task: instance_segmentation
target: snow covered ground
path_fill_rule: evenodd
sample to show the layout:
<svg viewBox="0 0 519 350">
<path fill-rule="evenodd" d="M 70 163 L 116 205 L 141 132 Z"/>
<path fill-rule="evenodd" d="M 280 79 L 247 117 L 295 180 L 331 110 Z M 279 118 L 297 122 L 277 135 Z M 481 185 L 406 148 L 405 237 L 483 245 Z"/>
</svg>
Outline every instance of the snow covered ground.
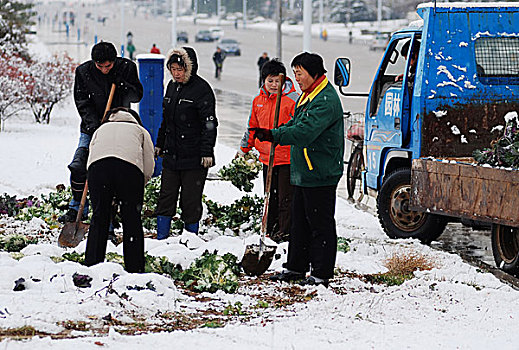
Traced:
<svg viewBox="0 0 519 350">
<path fill-rule="evenodd" d="M 172 348 L 243 349 L 313 349 L 324 346 L 335 349 L 396 349 L 406 348 L 485 349 L 489 348 L 516 349 L 518 342 L 519 311 L 513 309 L 519 301 L 519 293 L 492 276 L 464 263 L 458 256 L 434 250 L 411 240 L 388 240 L 374 217 L 355 208 L 338 198 L 336 219 L 339 236 L 351 239 L 349 253 L 338 252 L 336 267 L 340 270 L 328 289 L 321 286 L 300 288 L 293 285 L 272 283 L 265 279 L 242 277 L 238 293 L 196 294 L 176 286 L 170 278 L 153 274 L 128 274 L 116 263 L 105 263 L 89 268 L 73 262 L 54 263 L 49 257 L 61 255 L 65 250 L 56 245 L 57 230 L 50 235 L 49 243 L 30 245 L 23 250 L 25 257 L 18 261 L 5 252 L 0 252 L 0 330 L 31 326 L 42 335 L 21 341 L 5 339 L 0 343 L 0 349 L 44 348 L 81 350 L 103 347 L 113 349 Z M 71 98 L 54 112 L 50 125 L 35 125 L 27 114 L 8 120 L 0 139 L 0 193 L 27 195 L 53 190 L 56 184 L 68 182 L 67 166 L 77 142 L 78 120 Z M 163 256 L 186 267 L 206 249 L 233 253 L 241 260 L 246 244 L 258 242 L 258 236 L 240 237 L 210 233 L 201 238 L 185 233 L 162 242 L 146 238 L 146 249 L 150 255 Z M 384 260 L 395 253 L 418 252 L 430 258 L 436 267 L 431 270 L 415 272 L 415 277 L 399 286 L 368 283 L 361 275 L 385 272 Z M 212 315 L 221 321 L 221 328 L 194 327 L 194 329 L 136 335 L 121 335 L 124 325 L 152 325 L 160 329 L 188 329 L 201 315 Z M 222 203 L 228 203 L 244 195 L 228 182 L 208 181 L 205 192 L 210 199 Z M 0 231 L 26 233 L 39 230 L 45 224 L 36 219 L 29 223 L 22 223 L 3 218 L 0 222 Z M 218 168 L 228 163 L 236 150 L 217 144 Z M 75 272 L 93 277 L 91 288 L 76 288 L 71 280 Z M 280 268 L 286 257 L 286 243 L 278 246 L 279 258 L 274 261 L 268 273 Z M 26 291 L 13 291 L 14 282 L 22 276 L 26 281 Z M 62 333 L 67 327 L 69 339 L 51 339 L 49 335 Z M 258 179 L 253 192 L 261 195 L 262 187 Z M 110 244 L 108 250 L 121 253 L 121 248 Z M 84 241 L 75 251 L 84 252 Z M 241 312 L 221 312 L 239 308 Z M 151 282 L 154 290 L 145 287 Z"/>
</svg>

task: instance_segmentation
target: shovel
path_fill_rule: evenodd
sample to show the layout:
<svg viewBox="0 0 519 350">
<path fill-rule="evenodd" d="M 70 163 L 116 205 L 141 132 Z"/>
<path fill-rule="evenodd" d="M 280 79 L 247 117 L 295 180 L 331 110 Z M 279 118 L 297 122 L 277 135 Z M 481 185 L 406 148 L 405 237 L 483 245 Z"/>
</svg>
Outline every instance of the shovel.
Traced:
<svg viewBox="0 0 519 350">
<path fill-rule="evenodd" d="M 77 216 L 75 222 L 69 222 L 64 225 L 60 234 L 58 238 L 58 245 L 61 247 L 76 247 L 84 238 L 89 228 L 89 224 L 81 223 L 81 217 L 82 217 L 88 191 L 88 181 L 85 181 L 85 185 L 83 191 L 81 200 Z M 107 113 L 111 106 L 116 87 L 115 84 L 112 84 L 104 115 L 102 119 L 101 124 L 105 121 Z"/>
<path fill-rule="evenodd" d="M 253 276 L 259 276 L 265 272 L 269 267 L 272 261 L 277 248 L 276 246 L 267 246 L 265 243 L 265 238 L 267 226 L 270 191 L 274 164 L 275 144 L 273 141 L 271 144 L 268 168 L 266 180 L 264 206 L 264 213 L 262 219 L 261 232 L 259 245 L 247 245 L 241 264 L 241 265 L 246 274 Z M 279 74 L 280 82 L 278 88 L 275 109 L 274 123 L 273 128 L 276 128 L 278 125 L 280 106 L 282 90 L 285 80 L 284 74 Z"/>
</svg>

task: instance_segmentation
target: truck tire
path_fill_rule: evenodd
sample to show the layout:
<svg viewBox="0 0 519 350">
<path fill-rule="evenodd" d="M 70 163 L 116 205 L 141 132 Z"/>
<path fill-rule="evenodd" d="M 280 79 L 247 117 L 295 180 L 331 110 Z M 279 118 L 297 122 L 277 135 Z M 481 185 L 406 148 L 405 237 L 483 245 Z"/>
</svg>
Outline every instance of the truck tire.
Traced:
<svg viewBox="0 0 519 350">
<path fill-rule="evenodd" d="M 389 174 L 383 183 L 377 199 L 377 209 L 379 220 L 386 234 L 391 238 L 415 238 L 424 243 L 429 243 L 439 237 L 444 230 L 448 220 L 442 216 L 409 210 L 409 203 L 411 192 L 411 170 L 408 168 L 400 168 Z"/>
<path fill-rule="evenodd" d="M 348 198 L 354 198 L 355 193 L 358 183 L 361 183 L 361 179 L 362 171 L 364 167 L 364 160 L 362 150 L 362 148 L 355 148 L 354 152 L 351 155 L 348 162 L 347 171 L 347 179 L 346 183 L 347 187 Z M 362 189 L 359 190 L 362 191 Z"/>
<path fill-rule="evenodd" d="M 519 230 L 518 228 L 497 224 L 493 224 L 491 238 L 493 255 L 496 263 L 496 266 L 505 272 L 515 276 L 519 276 Z"/>
</svg>

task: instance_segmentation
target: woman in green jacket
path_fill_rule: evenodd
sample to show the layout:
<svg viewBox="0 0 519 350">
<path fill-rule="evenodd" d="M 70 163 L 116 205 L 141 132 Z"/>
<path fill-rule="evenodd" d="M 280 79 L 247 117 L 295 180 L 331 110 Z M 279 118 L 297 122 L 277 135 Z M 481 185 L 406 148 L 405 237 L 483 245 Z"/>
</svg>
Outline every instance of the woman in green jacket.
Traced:
<svg viewBox="0 0 519 350">
<path fill-rule="evenodd" d="M 284 145 L 291 145 L 291 182 L 295 187 L 292 203 L 292 220 L 287 261 L 284 271 L 270 278 L 274 280 L 287 281 L 302 280 L 300 284 L 307 285 L 321 284 L 327 286 L 329 279 L 333 277 L 337 243 L 336 227 L 334 218 L 337 186 L 343 172 L 344 137 L 343 114 L 341 103 L 335 89 L 328 81 L 322 58 L 318 54 L 304 52 L 296 56 L 291 63 L 296 80 L 302 90 L 302 94 L 297 101 L 294 117 L 284 125 L 276 129 L 255 129 L 255 137 L 262 141 L 269 141 Z M 304 279 L 309 270 L 310 276 Z"/>
</svg>

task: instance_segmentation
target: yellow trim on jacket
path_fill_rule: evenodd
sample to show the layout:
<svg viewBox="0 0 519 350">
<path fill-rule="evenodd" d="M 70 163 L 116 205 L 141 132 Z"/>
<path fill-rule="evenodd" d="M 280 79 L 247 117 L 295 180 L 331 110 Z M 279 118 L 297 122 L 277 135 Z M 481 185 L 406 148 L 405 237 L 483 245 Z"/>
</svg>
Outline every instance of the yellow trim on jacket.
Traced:
<svg viewBox="0 0 519 350">
<path fill-rule="evenodd" d="M 306 146 L 305 148 L 303 148 L 304 157 L 305 157 L 309 170 L 311 171 L 313 170 L 313 166 L 310 160 L 308 154 Z"/>
<path fill-rule="evenodd" d="M 298 102 L 297 107 L 298 107 L 304 104 L 313 100 L 317 94 L 319 94 L 325 87 L 328 83 L 328 80 L 326 76 L 323 80 L 310 94 L 306 95 L 306 94 L 302 96 L 302 97 Z"/>
</svg>

